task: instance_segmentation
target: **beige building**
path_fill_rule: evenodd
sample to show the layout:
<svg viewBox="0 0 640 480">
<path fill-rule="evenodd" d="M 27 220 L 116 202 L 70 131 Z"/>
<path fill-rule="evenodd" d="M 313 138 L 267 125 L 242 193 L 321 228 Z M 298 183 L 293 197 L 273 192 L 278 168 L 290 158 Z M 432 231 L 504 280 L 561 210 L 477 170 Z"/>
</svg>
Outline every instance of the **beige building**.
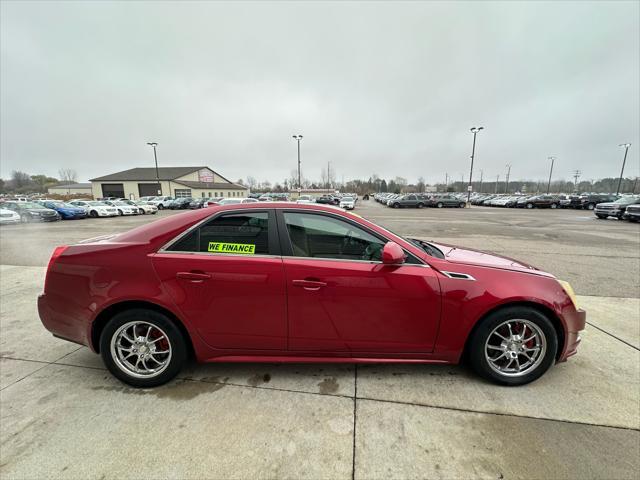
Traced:
<svg viewBox="0 0 640 480">
<path fill-rule="evenodd" d="M 249 193 L 249 188 L 231 182 L 216 172 L 205 166 L 197 167 L 158 167 L 158 173 L 159 183 L 156 179 L 156 169 L 152 167 L 148 168 L 135 168 L 92 179 L 91 180 L 93 198 L 112 197 L 135 199 L 142 197 L 160 195 L 176 197 L 192 197 L 196 198 L 209 197 L 246 197 Z"/>
<path fill-rule="evenodd" d="M 69 184 L 61 184 L 53 186 L 46 188 L 49 194 L 67 195 L 84 194 L 82 195 L 92 196 L 92 183 L 71 183 Z"/>
</svg>

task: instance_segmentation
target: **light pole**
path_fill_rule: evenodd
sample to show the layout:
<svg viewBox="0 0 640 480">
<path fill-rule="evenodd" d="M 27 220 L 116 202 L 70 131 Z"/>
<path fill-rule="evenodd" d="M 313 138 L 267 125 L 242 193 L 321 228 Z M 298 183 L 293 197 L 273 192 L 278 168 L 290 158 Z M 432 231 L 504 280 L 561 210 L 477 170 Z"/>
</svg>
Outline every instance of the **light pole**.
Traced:
<svg viewBox="0 0 640 480">
<path fill-rule="evenodd" d="M 511 167 L 513 165 L 509 164 L 506 164 L 507 170 L 506 177 L 505 194 L 508 193 L 509 180 Z"/>
<path fill-rule="evenodd" d="M 471 158 L 470 175 L 469 185 L 468 187 L 467 206 L 469 206 L 470 202 L 471 189 L 472 181 L 473 168 L 475 152 L 476 138 L 477 133 L 485 127 L 473 127 L 469 130 L 473 133 L 473 142 Z"/>
<path fill-rule="evenodd" d="M 495 194 L 497 194 L 498 190 L 499 176 L 499 175 L 498 173 L 496 180 L 495 190 Z"/>
<path fill-rule="evenodd" d="M 616 195 L 618 195 L 620 190 L 622 179 L 626 161 L 628 150 L 631 145 L 630 143 L 625 143 L 627 144 L 622 144 L 618 145 L 625 148 L 625 150 L 622 167 L 616 192 Z"/>
<path fill-rule="evenodd" d="M 550 186 L 552 175 L 554 164 L 556 157 L 552 156 L 550 156 L 549 155 L 548 160 L 551 160 L 551 164 L 549 177 L 547 190 L 547 194 L 551 193 L 550 192 Z"/>
<path fill-rule="evenodd" d="M 158 165 L 156 148 L 158 144 L 157 142 L 147 142 L 147 145 L 152 146 L 154 155 L 155 164 L 156 178 L 158 186 L 157 192 L 159 195 L 163 195 L 162 191 L 162 187 L 160 183 L 159 176 Z"/>
<path fill-rule="evenodd" d="M 298 194 L 300 197 L 301 189 L 301 170 L 300 149 L 300 141 L 302 140 L 303 136 L 298 134 L 299 135 L 293 135 L 293 139 L 297 140 L 297 150 L 298 172 Z"/>
</svg>

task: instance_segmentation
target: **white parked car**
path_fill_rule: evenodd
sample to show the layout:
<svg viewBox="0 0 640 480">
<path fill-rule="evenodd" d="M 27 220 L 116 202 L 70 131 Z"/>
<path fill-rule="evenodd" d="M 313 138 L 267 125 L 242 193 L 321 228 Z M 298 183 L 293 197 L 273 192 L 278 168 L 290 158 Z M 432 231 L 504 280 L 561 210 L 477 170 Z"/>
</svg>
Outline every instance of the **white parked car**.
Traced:
<svg viewBox="0 0 640 480">
<path fill-rule="evenodd" d="M 340 207 L 345 209 L 348 210 L 353 210 L 355 207 L 355 198 L 348 196 L 346 196 L 341 198 L 339 205 Z"/>
<path fill-rule="evenodd" d="M 258 203 L 258 199 L 252 198 L 225 198 L 216 203 L 219 205 L 241 204 L 250 203 Z"/>
<path fill-rule="evenodd" d="M 107 204 L 103 202 L 91 200 L 76 200 L 69 202 L 72 205 L 84 208 L 86 211 L 88 216 L 95 218 L 102 217 L 112 217 L 118 215 L 117 209 L 113 206 Z"/>
<path fill-rule="evenodd" d="M 14 211 L 2 208 L 0 208 L 0 225 L 7 224 L 13 224 L 21 222 L 21 218 L 19 214 Z"/>
<path fill-rule="evenodd" d="M 144 214 L 156 214 L 158 210 L 157 206 L 147 201 L 138 201 L 133 203 L 138 207 L 139 211 L 139 213 Z"/>
<path fill-rule="evenodd" d="M 175 200 L 174 197 L 168 196 L 158 196 L 148 201 L 154 205 L 160 210 L 164 209 L 169 207 L 171 203 Z"/>
<path fill-rule="evenodd" d="M 295 202 L 300 204 L 303 203 L 315 203 L 315 199 L 312 196 L 308 195 L 301 195 Z"/>
<path fill-rule="evenodd" d="M 131 205 L 123 201 L 105 201 L 106 204 L 116 208 L 117 214 L 121 216 L 124 215 L 137 215 L 139 212 L 137 205 Z"/>
</svg>

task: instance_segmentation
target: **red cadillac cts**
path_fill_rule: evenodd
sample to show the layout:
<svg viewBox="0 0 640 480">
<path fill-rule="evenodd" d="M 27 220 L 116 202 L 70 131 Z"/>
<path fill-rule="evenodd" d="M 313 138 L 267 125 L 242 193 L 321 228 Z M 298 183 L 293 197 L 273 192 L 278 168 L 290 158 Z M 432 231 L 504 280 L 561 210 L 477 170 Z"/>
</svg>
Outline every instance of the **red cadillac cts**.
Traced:
<svg viewBox="0 0 640 480">
<path fill-rule="evenodd" d="M 88 346 L 101 355 L 108 369 L 119 379 L 138 388 L 163 384 L 176 376 L 190 355 L 202 362 L 399 362 L 456 364 L 464 358 L 483 377 L 504 385 L 521 385 L 537 379 L 555 362 L 560 362 L 575 354 L 585 322 L 585 312 L 577 308 L 572 287 L 549 274 L 515 260 L 466 249 L 400 237 L 358 216 L 331 207 L 312 204 L 256 203 L 212 207 L 171 216 L 123 233 L 56 248 L 49 263 L 43 294 L 38 299 L 39 314 L 44 326 L 56 336 Z"/>
</svg>

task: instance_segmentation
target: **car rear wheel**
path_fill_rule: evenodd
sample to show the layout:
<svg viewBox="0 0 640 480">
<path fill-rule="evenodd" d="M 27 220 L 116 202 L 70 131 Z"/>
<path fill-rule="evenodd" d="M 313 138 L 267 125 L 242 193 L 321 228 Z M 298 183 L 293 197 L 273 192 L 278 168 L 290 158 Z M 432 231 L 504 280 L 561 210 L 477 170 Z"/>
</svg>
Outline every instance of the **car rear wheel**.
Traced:
<svg viewBox="0 0 640 480">
<path fill-rule="evenodd" d="M 92 218 L 97 218 L 99 216 L 97 211 L 93 210 L 91 210 L 89 214 Z"/>
<path fill-rule="evenodd" d="M 119 216 L 123 216 L 123 211 L 119 209 L 118 210 L 118 214 Z"/>
<path fill-rule="evenodd" d="M 526 207 L 527 209 L 531 209 L 533 208 L 533 204 L 529 203 L 527 205 L 526 203 Z"/>
<path fill-rule="evenodd" d="M 141 208 L 137 211 L 139 211 L 139 214 L 144 215 L 145 213 L 145 211 Z"/>
<path fill-rule="evenodd" d="M 400 208 L 400 205 L 397 203 L 395 203 L 391 206 L 393 206 L 393 208 Z"/>
<path fill-rule="evenodd" d="M 552 202 L 551 207 L 552 209 L 556 209 L 557 208 L 557 204 L 553 203 Z"/>
<path fill-rule="evenodd" d="M 418 209 L 422 209 L 424 206 L 424 204 L 422 203 L 418 203 L 417 206 Z"/>
<path fill-rule="evenodd" d="M 595 207 L 595 205 L 591 203 L 589 203 L 586 208 L 589 210 L 593 210 Z"/>
<path fill-rule="evenodd" d="M 463 208 L 465 207 L 465 203 L 464 202 L 460 202 L 458 206 L 460 207 L 458 208 Z"/>
<path fill-rule="evenodd" d="M 443 208 L 443 203 L 439 202 L 436 204 L 437 209 L 438 208 Z"/>
<path fill-rule="evenodd" d="M 158 203 L 158 208 L 159 210 L 163 210 L 164 208 L 163 204 L 161 202 L 159 205 Z"/>
<path fill-rule="evenodd" d="M 172 321 L 162 313 L 145 309 L 132 309 L 117 314 L 107 323 L 100 337 L 100 351 L 105 365 L 116 378 L 134 387 L 147 388 L 161 385 L 169 381 L 179 373 L 187 358 L 187 350 L 185 341 L 180 331 Z"/>
<path fill-rule="evenodd" d="M 554 362 L 558 346 L 557 334 L 549 319 L 535 308 L 517 306 L 504 308 L 493 313 L 486 317 L 473 333 L 469 345 L 469 358 L 473 369 L 481 376 L 494 382 L 510 386 L 516 386 L 529 383 L 537 379 L 547 371 Z"/>
</svg>

